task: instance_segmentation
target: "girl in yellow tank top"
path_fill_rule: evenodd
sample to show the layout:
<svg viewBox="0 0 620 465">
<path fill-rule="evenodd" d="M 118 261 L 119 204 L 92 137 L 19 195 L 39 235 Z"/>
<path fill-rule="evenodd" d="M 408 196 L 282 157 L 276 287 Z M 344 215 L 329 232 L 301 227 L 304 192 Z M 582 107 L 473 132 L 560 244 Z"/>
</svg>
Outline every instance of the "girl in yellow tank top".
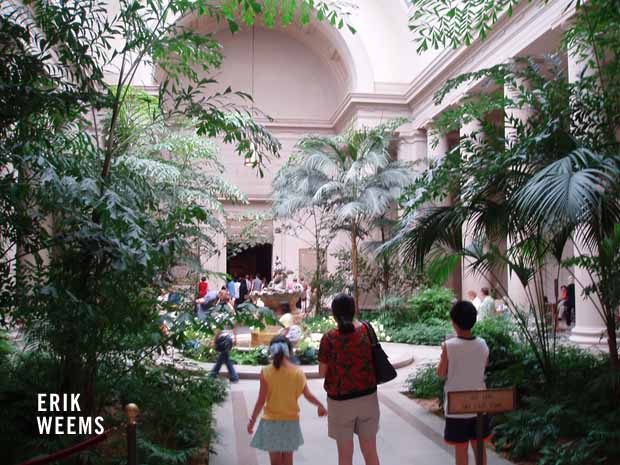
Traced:
<svg viewBox="0 0 620 465">
<path fill-rule="evenodd" d="M 318 416 L 322 417 L 326 415 L 326 410 L 322 403 L 309 391 L 303 370 L 289 361 L 292 351 L 292 344 L 283 336 L 275 336 L 270 343 L 269 349 L 273 363 L 262 370 L 260 378 L 260 388 L 259 395 L 247 428 L 249 434 L 253 433 L 256 420 L 260 412 L 264 412 L 256 432 L 251 442 L 252 447 L 269 452 L 271 465 L 293 465 L 293 454 L 303 443 L 303 437 L 300 428 L 298 398 L 303 394 L 308 401 L 317 407 Z"/>
</svg>

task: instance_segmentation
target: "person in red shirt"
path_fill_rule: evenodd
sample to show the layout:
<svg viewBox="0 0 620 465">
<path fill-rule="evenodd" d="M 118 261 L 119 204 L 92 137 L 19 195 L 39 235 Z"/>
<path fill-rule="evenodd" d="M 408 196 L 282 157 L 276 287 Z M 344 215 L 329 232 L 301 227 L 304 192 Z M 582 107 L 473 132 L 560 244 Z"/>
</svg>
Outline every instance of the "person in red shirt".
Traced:
<svg viewBox="0 0 620 465">
<path fill-rule="evenodd" d="M 337 441 L 338 465 L 352 465 L 354 445 L 354 435 L 358 436 L 360 445 L 366 465 L 379 465 L 376 443 L 380 414 L 377 393 L 377 383 L 372 356 L 372 345 L 368 331 L 364 325 L 354 320 L 355 304 L 353 297 L 345 294 L 338 294 L 332 302 L 332 311 L 338 327 L 323 335 L 318 355 L 320 375 L 325 377 L 324 387 L 328 398 L 328 436 Z"/>
<path fill-rule="evenodd" d="M 201 280 L 198 285 L 198 297 L 201 298 L 205 297 L 208 291 L 208 285 L 206 277 L 202 277 Z"/>
</svg>

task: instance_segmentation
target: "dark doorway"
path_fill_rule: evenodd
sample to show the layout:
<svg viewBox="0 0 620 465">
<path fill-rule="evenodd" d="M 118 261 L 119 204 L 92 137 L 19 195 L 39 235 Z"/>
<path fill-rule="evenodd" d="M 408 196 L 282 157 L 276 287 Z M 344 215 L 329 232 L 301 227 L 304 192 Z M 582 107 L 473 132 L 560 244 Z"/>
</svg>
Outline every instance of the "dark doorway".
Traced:
<svg viewBox="0 0 620 465">
<path fill-rule="evenodd" d="M 227 259 L 227 273 L 235 278 L 248 274 L 253 276 L 257 273 L 260 274 L 261 278 L 266 277 L 268 283 L 271 279 L 272 255 L 272 244 L 259 244 L 246 249 Z M 236 249 L 238 247 L 234 246 L 230 248 Z"/>
</svg>

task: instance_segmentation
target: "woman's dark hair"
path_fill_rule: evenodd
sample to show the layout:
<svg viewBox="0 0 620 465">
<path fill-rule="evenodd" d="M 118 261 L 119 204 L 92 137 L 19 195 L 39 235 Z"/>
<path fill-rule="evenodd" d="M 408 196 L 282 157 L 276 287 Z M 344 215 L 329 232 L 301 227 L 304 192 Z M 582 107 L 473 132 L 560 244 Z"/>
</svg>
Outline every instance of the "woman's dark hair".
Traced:
<svg viewBox="0 0 620 465">
<path fill-rule="evenodd" d="M 285 343 L 288 347 L 289 355 L 293 354 L 293 348 L 291 343 L 285 336 L 280 335 L 273 337 L 270 343 L 270 347 L 275 344 L 280 343 Z M 273 364 L 276 369 L 280 368 L 283 362 L 284 354 L 282 351 L 278 351 L 277 353 L 273 355 Z"/>
<path fill-rule="evenodd" d="M 338 328 L 341 333 L 352 333 L 355 331 L 355 327 L 353 323 L 353 319 L 355 315 L 355 302 L 354 298 L 346 294 L 342 293 L 337 295 L 336 295 L 332 302 L 331 306 L 333 315 L 338 325 Z"/>
<path fill-rule="evenodd" d="M 282 314 L 290 313 L 291 309 L 290 308 L 290 304 L 287 302 L 282 302 L 280 305 L 280 307 Z"/>
</svg>

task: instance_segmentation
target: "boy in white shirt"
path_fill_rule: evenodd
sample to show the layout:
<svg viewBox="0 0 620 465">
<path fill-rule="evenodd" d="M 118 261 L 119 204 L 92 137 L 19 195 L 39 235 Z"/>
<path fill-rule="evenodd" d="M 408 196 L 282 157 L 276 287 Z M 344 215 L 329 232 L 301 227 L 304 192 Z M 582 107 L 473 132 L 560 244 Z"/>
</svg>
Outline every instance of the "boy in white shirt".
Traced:
<svg viewBox="0 0 620 465">
<path fill-rule="evenodd" d="M 485 370 L 488 360 L 489 350 L 485 341 L 481 338 L 473 336 L 471 330 L 476 323 L 477 312 L 473 304 L 467 301 L 458 301 L 453 306 L 450 313 L 453 326 L 457 336 L 442 343 L 442 352 L 437 372 L 439 376 L 446 379 L 444 390 L 444 410 L 448 413 L 448 392 L 485 389 Z M 451 414 L 445 413 L 446 422 L 444 434 L 445 441 L 455 447 L 455 455 L 456 465 L 468 465 L 468 447 L 470 443 L 474 452 L 477 446 L 476 435 L 476 414 Z M 488 418 L 485 414 L 484 421 L 484 436 L 486 440 L 490 437 L 490 423 Z M 485 451 L 482 464 L 477 465 L 486 465 L 486 451 Z"/>
</svg>

